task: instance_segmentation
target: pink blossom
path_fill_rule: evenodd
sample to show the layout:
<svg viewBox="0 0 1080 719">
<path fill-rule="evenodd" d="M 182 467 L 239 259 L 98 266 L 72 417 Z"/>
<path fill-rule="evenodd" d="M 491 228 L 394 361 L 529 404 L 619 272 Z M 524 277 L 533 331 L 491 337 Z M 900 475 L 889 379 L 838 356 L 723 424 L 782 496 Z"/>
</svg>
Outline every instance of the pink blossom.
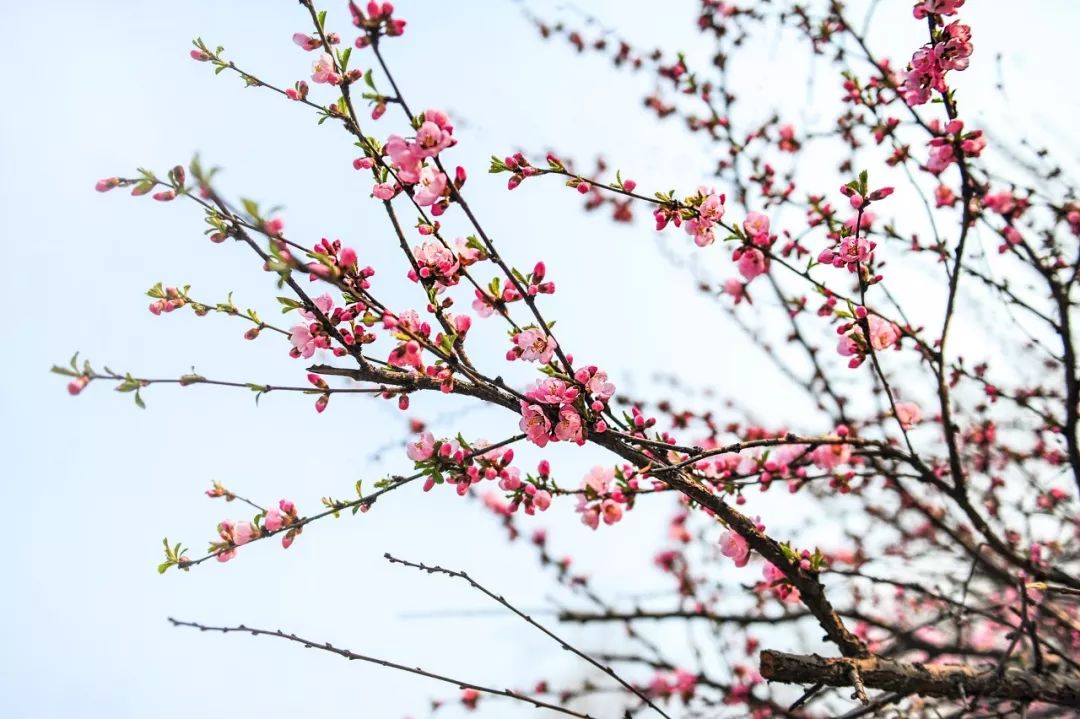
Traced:
<svg viewBox="0 0 1080 719">
<path fill-rule="evenodd" d="M 687 699 L 693 695 L 696 689 L 697 677 L 695 674 L 679 668 L 675 673 L 673 682 L 671 688 L 675 693 Z"/>
<path fill-rule="evenodd" d="M 781 151 L 795 153 L 799 148 L 800 144 L 795 138 L 795 129 L 790 123 L 779 127 L 779 135 L 780 139 L 778 146 Z"/>
<path fill-rule="evenodd" d="M 522 417 L 519 423 L 519 428 L 525 433 L 528 440 L 540 447 L 545 447 L 549 441 L 550 437 L 551 424 L 544 411 L 540 405 L 532 404 L 522 401 L 521 406 Z"/>
<path fill-rule="evenodd" d="M 734 297 L 735 304 L 739 304 L 744 298 L 749 300 L 746 290 L 746 286 L 739 280 L 735 278 L 730 278 L 723 283 L 722 289 L 724 293 Z"/>
<path fill-rule="evenodd" d="M 744 248 L 737 262 L 737 266 L 739 271 L 748 282 L 766 271 L 767 267 L 767 262 L 763 253 L 759 250 L 755 248 Z"/>
<path fill-rule="evenodd" d="M 414 248 L 413 252 L 417 263 L 420 268 L 419 277 L 424 279 L 433 278 L 445 286 L 455 285 L 458 280 L 457 274 L 460 269 L 460 265 L 457 255 L 440 241 L 430 241 Z"/>
<path fill-rule="evenodd" d="M 313 299 L 313 303 L 318 310 L 325 316 L 329 316 L 333 312 L 334 302 L 330 294 L 325 293 Z M 303 308 L 297 311 L 303 318 L 309 321 L 316 321 L 317 317 L 315 313 Z"/>
<path fill-rule="evenodd" d="M 862 356 L 862 346 L 850 335 L 845 334 L 839 338 L 837 348 L 838 353 L 842 356 Z M 861 337 L 860 333 L 852 333 L 856 334 Z"/>
<path fill-rule="evenodd" d="M 526 329 L 513 336 L 517 356 L 526 361 L 535 361 L 541 364 L 548 364 L 551 360 L 557 345 L 555 338 L 539 329 Z"/>
<path fill-rule="evenodd" d="M 555 427 L 555 436 L 559 439 L 565 441 L 571 441 L 581 445 L 585 443 L 581 416 L 575 408 L 569 405 L 564 405 L 559 412 L 559 419 Z"/>
<path fill-rule="evenodd" d="M 395 185 L 391 183 L 378 183 L 373 186 L 372 195 L 380 200 L 387 201 L 392 199 L 397 193 L 397 189 Z"/>
<path fill-rule="evenodd" d="M 397 172 L 398 179 L 402 182 L 412 184 L 418 182 L 423 158 L 416 151 L 416 147 L 399 136 L 391 135 L 388 139 L 384 150 L 391 159 L 391 163 Z"/>
<path fill-rule="evenodd" d="M 836 443 L 834 444 L 824 444 L 820 445 L 811 452 L 810 458 L 817 466 L 827 471 L 850 461 L 852 454 L 851 446 L 847 444 Z"/>
<path fill-rule="evenodd" d="M 455 242 L 455 246 L 459 259 L 463 266 L 470 266 L 487 258 L 487 252 L 479 247 L 470 245 L 469 241 L 463 238 L 458 238 Z"/>
<path fill-rule="evenodd" d="M 232 533 L 232 539 L 233 543 L 239 546 L 247 543 L 258 537 L 260 533 L 258 529 L 251 523 L 246 521 L 236 523 Z"/>
<path fill-rule="evenodd" d="M 425 114 L 425 120 L 417 131 L 416 140 L 417 154 L 422 157 L 430 157 L 453 145 L 455 141 L 451 134 L 453 129 L 448 120 L 446 114 L 436 110 L 428 110 Z"/>
<path fill-rule="evenodd" d="M 614 468 L 598 465 L 591 468 L 582 481 L 582 488 L 590 490 L 596 495 L 603 495 L 607 494 L 610 485 L 614 478 Z"/>
<path fill-rule="evenodd" d="M 398 367 L 411 367 L 419 371 L 423 371 L 423 362 L 421 356 L 421 346 L 416 340 L 408 340 L 401 343 L 392 350 L 388 358 L 388 362 L 392 365 Z"/>
<path fill-rule="evenodd" d="M 406 444 L 406 453 L 409 459 L 415 462 L 424 461 L 431 458 L 434 453 L 435 440 L 431 432 L 424 432 L 414 441 Z"/>
<path fill-rule="evenodd" d="M 271 532 L 275 532 L 281 529 L 285 524 L 285 519 L 279 509 L 276 508 L 272 508 L 267 511 L 264 521 L 264 526 L 267 531 Z"/>
<path fill-rule="evenodd" d="M 608 381 L 608 375 L 603 371 L 597 370 L 585 384 L 590 394 L 596 399 L 605 402 L 613 396 L 615 392 L 615 385 Z"/>
<path fill-rule="evenodd" d="M 446 175 L 440 171 L 433 165 L 424 165 L 419 174 L 417 182 L 417 189 L 414 195 L 415 202 L 422 207 L 431 205 L 441 198 L 446 189 L 447 183 Z"/>
<path fill-rule="evenodd" d="M 322 44 L 319 38 L 302 33 L 295 33 L 292 37 L 294 43 L 307 51 L 312 51 L 320 48 Z"/>
<path fill-rule="evenodd" d="M 771 563 L 766 562 L 763 570 L 763 574 L 766 582 L 778 596 L 781 600 L 790 603 L 794 603 L 800 601 L 800 594 L 797 589 L 786 582 L 786 578 L 782 571 Z"/>
<path fill-rule="evenodd" d="M 715 240 L 715 232 L 714 227 L 723 218 L 725 197 L 699 187 L 699 194 L 705 198 L 698 207 L 696 217 L 686 222 L 685 231 L 694 237 L 695 244 L 701 247 L 711 245 Z M 657 215 L 657 229 L 662 229 L 661 218 Z"/>
<path fill-rule="evenodd" d="M 755 238 L 761 236 L 767 236 L 770 228 L 770 222 L 768 216 L 761 213 L 752 211 L 748 213 L 743 225 L 744 231 L 748 237 Z"/>
<path fill-rule="evenodd" d="M 720 541 L 721 553 L 725 556 L 731 558 L 734 562 L 736 567 L 744 567 L 749 562 L 750 554 L 750 549 L 748 543 L 741 535 L 734 531 L 729 529 L 721 537 Z"/>
<path fill-rule="evenodd" d="M 555 377 L 549 377 L 536 381 L 534 385 L 525 392 L 526 397 L 535 401 L 546 404 L 565 404 L 574 402 L 579 395 L 578 389 L 565 381 Z"/>
<path fill-rule="evenodd" d="M 552 500 L 550 492 L 543 490 L 538 490 L 532 497 L 532 505 L 541 511 L 545 511 L 550 507 Z"/>
<path fill-rule="evenodd" d="M 964 5 L 965 0 L 921 0 L 914 5 L 913 14 L 916 19 L 925 19 L 929 14 L 947 16 L 955 15 L 960 7 Z"/>
<path fill-rule="evenodd" d="M 290 330 L 290 341 L 297 353 L 305 359 L 311 358 L 320 346 L 319 338 L 312 334 L 308 324 L 296 324 Z"/>
<path fill-rule="evenodd" d="M 946 185 L 940 183 L 935 190 L 935 204 L 938 208 L 955 205 L 958 199 L 955 193 Z"/>
<path fill-rule="evenodd" d="M 327 84 L 336 85 L 340 83 L 341 77 L 336 71 L 335 61 L 329 53 L 323 52 L 313 65 L 313 71 L 311 77 L 312 81 L 318 84 Z"/>
<path fill-rule="evenodd" d="M 884 350 L 896 343 L 900 338 L 900 330 L 896 325 L 876 315 L 870 315 L 867 320 L 870 334 L 870 343 L 875 350 Z"/>
<path fill-rule="evenodd" d="M 895 406 L 895 413 L 897 418 L 900 422 L 904 429 L 910 429 L 922 421 L 921 408 L 913 402 L 898 402 Z"/>
<path fill-rule="evenodd" d="M 612 525 L 618 522 L 623 517 L 623 507 L 612 499 L 606 499 L 601 503 L 600 512 L 602 518 L 605 524 Z"/>
</svg>

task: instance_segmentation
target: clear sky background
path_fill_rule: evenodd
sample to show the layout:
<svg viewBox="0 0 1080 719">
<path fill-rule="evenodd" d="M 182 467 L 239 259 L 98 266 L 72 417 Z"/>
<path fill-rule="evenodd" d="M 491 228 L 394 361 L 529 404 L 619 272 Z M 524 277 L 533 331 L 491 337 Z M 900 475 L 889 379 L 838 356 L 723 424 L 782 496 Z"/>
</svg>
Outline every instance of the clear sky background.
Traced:
<svg viewBox="0 0 1080 719">
<path fill-rule="evenodd" d="M 212 304 L 234 290 L 236 304 L 276 316 L 275 288 L 240 245 L 210 245 L 193 205 L 94 193 L 94 181 L 145 166 L 163 172 L 199 151 L 205 163 L 224 166 L 223 191 L 281 205 L 291 237 L 340 237 L 379 271 L 376 285 L 395 306 L 413 307 L 417 299 L 366 178 L 350 169 L 354 149 L 336 126 L 319 127 L 305 110 L 187 58 L 191 38 L 200 35 L 250 71 L 283 86 L 308 75 L 312 57 L 290 43 L 291 33 L 310 29 L 296 3 L 212 2 L 0 3 L 4 96 L 0 118 L 0 241 L 8 261 L 0 296 L 9 317 L 0 387 L 5 556 L 0 596 L 0 717 L 92 716 L 181 718 L 252 712 L 263 717 L 320 716 L 349 711 L 368 717 L 424 716 L 428 697 L 454 696 L 454 688 L 264 639 L 202 635 L 168 627 L 165 616 L 284 629 L 382 657 L 497 686 L 525 686 L 542 676 L 569 681 L 585 671 L 526 626 L 496 612 L 469 619 L 440 612 L 492 608 L 463 585 L 385 565 L 383 552 L 467 570 L 527 608 L 548 607 L 552 584 L 523 543 L 511 545 L 491 515 L 448 492 L 395 492 L 366 516 L 315 524 L 286 553 L 271 542 L 242 550 L 234 562 L 159 577 L 154 570 L 165 534 L 201 553 L 220 519 L 247 514 L 201 494 L 215 479 L 267 503 L 287 495 L 309 514 L 325 495 L 348 496 L 355 481 L 409 469 L 400 444 L 409 417 L 385 402 L 334 400 L 325 415 L 315 415 L 310 397 L 271 394 L 257 408 L 248 392 L 151 387 L 145 412 L 100 383 L 73 400 L 47 368 L 79 350 L 96 364 L 145 376 L 176 376 L 191 370 L 218 379 L 302 384 L 303 369 L 272 336 L 246 343 L 241 322 L 180 312 L 157 318 L 146 311 L 145 290 L 156 282 L 192 285 L 192 296 Z M 643 389 L 654 371 L 677 372 L 688 386 L 718 386 L 784 421 L 799 422 L 810 414 L 781 384 L 754 387 L 764 360 L 723 316 L 661 253 L 649 222 L 620 227 L 580 211 L 580 197 L 553 181 L 535 180 L 508 195 L 504 177 L 486 176 L 487 155 L 554 148 L 587 166 L 600 153 L 646 188 L 690 190 L 708 180 L 716 158 L 675 124 L 659 125 L 639 108 L 651 80 L 611 71 L 604 59 L 574 57 L 564 43 L 543 43 L 513 2 L 397 2 L 408 32 L 385 48 L 413 108 L 442 107 L 455 118 L 461 143 L 447 157 L 470 170 L 469 196 L 504 254 L 522 268 L 544 258 L 560 290 L 548 303 L 563 342 L 580 359 L 606 367 L 620 387 Z M 1075 3 L 1059 0 L 1025 4 L 973 0 L 963 16 L 975 27 L 976 62 L 961 86 L 1003 132 L 1020 127 L 1075 154 L 1076 90 L 1064 80 L 1077 65 Z M 667 588 L 650 559 L 665 537 L 662 507 L 635 511 L 620 525 L 593 534 L 579 525 L 567 501 L 528 526 L 555 526 L 553 551 L 570 554 L 613 594 Z M 836 97 L 835 78 L 823 73 L 806 89 L 806 48 L 764 41 L 736 68 L 745 98 L 761 96 L 762 111 L 779 101 L 800 128 L 829 120 L 819 96 Z M 704 63 L 709 49 L 694 30 L 694 4 L 581 0 L 578 6 L 642 45 L 688 50 Z M 510 414 L 436 399 L 415 401 L 415 413 L 435 421 L 435 429 L 497 440 L 517 431 Z M 900 64 L 922 40 L 922 26 L 908 20 L 910 2 L 884 2 L 877 34 Z M 568 480 L 610 457 L 559 447 L 547 454 Z M 593 648 L 617 641 L 617 629 L 565 632 Z M 329 24 L 352 40 L 344 2 L 333 2 Z M 572 7 L 536 2 L 534 12 L 581 21 Z M 499 357 L 505 342 L 493 324 L 477 336 Z M 1009 104 L 993 92 L 1000 50 Z M 536 713 L 491 703 L 488 717 Z M 730 275 L 725 251 L 701 259 Z M 376 134 L 404 131 L 391 111 Z M 683 247 L 685 235 L 670 232 L 662 242 Z M 369 68 L 372 57 L 359 52 L 353 64 Z"/>
</svg>

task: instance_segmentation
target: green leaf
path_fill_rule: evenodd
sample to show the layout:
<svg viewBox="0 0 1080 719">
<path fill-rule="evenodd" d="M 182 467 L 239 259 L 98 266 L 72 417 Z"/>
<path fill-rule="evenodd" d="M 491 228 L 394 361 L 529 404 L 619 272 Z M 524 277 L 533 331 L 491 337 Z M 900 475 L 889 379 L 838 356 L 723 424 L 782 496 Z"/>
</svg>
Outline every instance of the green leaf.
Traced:
<svg viewBox="0 0 1080 719">
<path fill-rule="evenodd" d="M 159 574 L 164 574 L 172 565 L 173 567 L 173 562 L 167 561 L 158 565 L 157 570 Z"/>
<path fill-rule="evenodd" d="M 134 400 L 137 407 L 141 409 L 146 409 L 146 405 L 142 399 L 140 393 L 137 389 L 134 396 Z"/>
<path fill-rule="evenodd" d="M 327 10 L 323 10 L 318 13 L 317 18 L 318 29 L 322 30 L 325 28 L 325 22 L 327 14 Z"/>
<path fill-rule="evenodd" d="M 128 378 L 115 387 L 115 391 L 123 393 L 137 391 L 141 385 L 140 383 L 130 378 Z"/>
<path fill-rule="evenodd" d="M 75 377 L 79 376 L 78 373 L 67 368 L 56 365 L 53 365 L 50 371 L 54 373 L 59 374 L 64 376 Z"/>
</svg>

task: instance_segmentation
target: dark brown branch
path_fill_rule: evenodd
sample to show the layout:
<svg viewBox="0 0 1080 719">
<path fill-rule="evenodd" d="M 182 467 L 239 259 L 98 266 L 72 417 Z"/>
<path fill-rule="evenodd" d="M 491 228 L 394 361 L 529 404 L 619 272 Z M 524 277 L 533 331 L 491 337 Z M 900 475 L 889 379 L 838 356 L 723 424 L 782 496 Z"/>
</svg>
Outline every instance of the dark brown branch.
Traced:
<svg viewBox="0 0 1080 719">
<path fill-rule="evenodd" d="M 878 657 L 852 658 L 826 658 L 814 655 L 796 655 L 767 650 L 760 654 L 760 670 L 763 677 L 771 681 L 801 684 L 823 683 L 835 687 L 852 687 L 852 674 L 857 673 L 865 687 L 900 693 L 952 698 L 979 696 L 988 698 L 1024 701 L 1039 701 L 1080 708 L 1080 678 L 1072 674 L 1040 674 L 1013 668 L 1004 669 L 999 672 L 992 666 L 907 663 L 897 662 Z"/>
</svg>

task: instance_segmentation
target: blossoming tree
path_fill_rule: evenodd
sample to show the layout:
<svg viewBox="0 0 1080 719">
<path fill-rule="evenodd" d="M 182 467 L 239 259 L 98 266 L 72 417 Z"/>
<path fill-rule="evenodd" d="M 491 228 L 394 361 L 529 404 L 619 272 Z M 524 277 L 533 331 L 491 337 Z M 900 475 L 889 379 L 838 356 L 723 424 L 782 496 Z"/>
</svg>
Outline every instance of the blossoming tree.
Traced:
<svg viewBox="0 0 1080 719">
<path fill-rule="evenodd" d="M 605 677 L 562 687 L 535 676 L 508 690 L 372 657 L 283 632 L 173 620 L 176 625 L 266 635 L 433 678 L 461 689 L 455 700 L 473 709 L 495 698 L 585 718 L 584 698 L 609 695 L 611 716 L 1073 716 L 1080 705 L 1080 533 L 1075 495 L 1080 491 L 1080 388 L 1073 323 L 1080 266 L 1080 209 L 1073 186 L 1045 152 L 994 151 L 951 82 L 973 58 L 972 30 L 960 16 L 965 0 L 919 0 L 910 20 L 926 27 L 925 42 L 900 63 L 880 56 L 840 2 L 700 2 L 699 29 L 717 45 L 712 65 L 696 70 L 687 59 L 536 19 L 540 33 L 657 78 L 660 87 L 644 104 L 660 118 L 679 118 L 721 161 L 707 186 L 660 192 L 603 166 L 587 174 L 553 151 L 492 156 L 490 170 L 520 194 L 539 182 L 561 182 L 621 223 L 649 213 L 665 243 L 686 243 L 718 277 L 697 277 L 719 314 L 768 351 L 777 372 L 814 402 L 820 417 L 802 429 L 769 418 L 766 409 L 688 410 L 663 392 L 632 397 L 581 348 L 562 345 L 545 302 L 557 289 L 543 261 L 513 255 L 495 242 L 464 190 L 470 173 L 450 160 L 458 140 L 448 113 L 420 105 L 423 89 L 400 88 L 383 51 L 388 42 L 407 43 L 406 23 L 389 3 L 348 4 L 339 25 L 311 0 L 300 0 L 306 29 L 291 39 L 311 59 L 310 79 L 287 84 L 261 77 L 199 38 L 190 57 L 342 128 L 351 163 L 386 216 L 385 240 L 399 247 L 410 268 L 401 278 L 366 265 L 357 249 L 339 240 L 294 238 L 281 218 L 246 199 L 237 205 L 217 191 L 213 171 L 199 164 L 100 180 L 98 192 L 124 188 L 161 202 L 184 201 L 203 214 L 209 241 L 242 245 L 277 285 L 288 324 L 277 326 L 232 304 L 199 302 L 186 287 L 152 287 L 150 312 L 221 313 L 246 323 L 245 340 L 265 336 L 304 367 L 306 382 L 271 385 L 190 375 L 156 380 L 73 361 L 54 370 L 68 376 L 71 395 L 105 383 L 136 398 L 151 384 L 208 385 L 311 395 L 317 412 L 361 394 L 407 409 L 417 393 L 452 394 L 504 409 L 506 434 L 492 443 L 469 435 L 436 436 L 419 422 L 399 457 L 403 471 L 316 508 L 248 499 L 216 482 L 206 495 L 249 507 L 254 518 L 220 521 L 204 554 L 165 540 L 161 573 L 231 560 L 276 538 L 285 549 L 328 517 L 367 512 L 381 496 L 453 491 L 482 501 L 514 537 L 529 536 L 541 565 L 596 607 L 594 611 L 562 611 L 560 623 L 621 623 L 636 651 L 620 654 L 577 647 L 462 571 L 390 557 L 388 561 L 465 581 Z M 545 533 L 528 528 L 529 514 L 573 511 L 597 533 L 644 503 L 675 500 L 669 546 L 654 557 L 675 587 L 669 608 L 655 610 L 609 602 L 549 551 Z M 741 127 L 729 78 L 744 43 L 769 26 L 782 27 L 834 62 L 840 99 L 828 128 L 802 131 L 780 113 Z M 796 531 L 774 531 L 768 509 L 746 511 L 751 497 L 783 488 L 811 515 L 827 516 L 840 530 L 833 547 L 812 546 Z M 653 622 L 707 624 L 717 645 L 688 666 L 639 631 Z M 965 312 L 1006 317 L 993 330 L 1010 352 L 961 345 L 951 331 Z M 820 172 L 796 171 L 793 161 L 820 143 L 830 143 L 845 183 L 823 185 Z M 585 477 L 565 476 L 542 452 L 560 442 L 596 458 Z M 476 356 L 469 332 L 478 321 L 506 327 L 507 345 L 494 356 Z M 932 319 L 915 322 L 905 289 L 914 276 L 934 290 Z M 414 286 L 416 306 L 395 308 L 379 298 L 381 283 Z M 526 364 L 536 377 L 522 387 L 502 378 L 507 363 Z M 901 196 L 914 199 L 917 213 L 892 209 Z M 788 629 L 814 628 L 805 641 Z M 560 294 L 588 291 L 560 283 Z"/>
</svg>

